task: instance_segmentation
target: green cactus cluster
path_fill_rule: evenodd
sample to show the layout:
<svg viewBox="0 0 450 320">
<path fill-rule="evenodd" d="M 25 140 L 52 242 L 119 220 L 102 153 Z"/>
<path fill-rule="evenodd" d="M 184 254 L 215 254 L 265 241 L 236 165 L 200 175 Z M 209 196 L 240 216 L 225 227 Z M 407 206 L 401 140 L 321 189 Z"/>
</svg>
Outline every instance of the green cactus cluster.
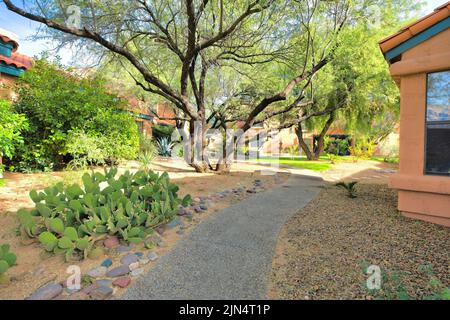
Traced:
<svg viewBox="0 0 450 320">
<path fill-rule="evenodd" d="M 0 283 L 2 283 L 8 281 L 8 277 L 6 275 L 7 270 L 16 263 L 17 258 L 15 254 L 11 252 L 10 251 L 10 246 L 7 244 L 5 244 L 0 246 Z"/>
<path fill-rule="evenodd" d="M 116 235 L 127 242 L 136 243 L 143 242 L 148 235 L 153 232 L 154 227 L 173 219 L 180 205 L 187 206 L 191 203 L 191 197 L 187 196 L 182 199 L 177 196 L 178 186 L 170 182 L 168 173 L 159 174 L 152 172 L 139 171 L 135 173 L 126 172 L 117 178 L 117 168 L 111 168 L 103 173 L 97 172 L 87 173 L 82 176 L 83 185 L 74 184 L 69 186 L 59 183 L 40 192 L 32 190 L 29 195 L 36 205 L 31 211 L 22 209 L 17 212 L 20 223 L 20 230 L 23 235 L 37 238 L 48 252 L 65 253 L 67 261 L 77 257 L 86 257 L 93 248 L 96 241 L 101 239 L 108 235 Z"/>
</svg>

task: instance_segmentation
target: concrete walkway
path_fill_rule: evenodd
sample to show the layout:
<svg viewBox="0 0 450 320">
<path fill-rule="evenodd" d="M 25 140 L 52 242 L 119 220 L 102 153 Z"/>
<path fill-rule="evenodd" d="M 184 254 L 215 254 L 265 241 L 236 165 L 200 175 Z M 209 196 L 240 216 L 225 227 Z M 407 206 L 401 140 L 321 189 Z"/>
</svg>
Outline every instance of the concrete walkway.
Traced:
<svg viewBox="0 0 450 320">
<path fill-rule="evenodd" d="M 253 196 L 216 213 L 200 224 L 188 235 L 176 244 L 172 250 L 161 258 L 151 272 L 137 279 L 121 299 L 265 299 L 267 295 L 267 287 L 271 270 L 271 264 L 279 232 L 286 220 L 303 207 L 319 193 L 322 179 L 311 176 L 292 175 L 285 183 L 274 189 Z"/>
</svg>

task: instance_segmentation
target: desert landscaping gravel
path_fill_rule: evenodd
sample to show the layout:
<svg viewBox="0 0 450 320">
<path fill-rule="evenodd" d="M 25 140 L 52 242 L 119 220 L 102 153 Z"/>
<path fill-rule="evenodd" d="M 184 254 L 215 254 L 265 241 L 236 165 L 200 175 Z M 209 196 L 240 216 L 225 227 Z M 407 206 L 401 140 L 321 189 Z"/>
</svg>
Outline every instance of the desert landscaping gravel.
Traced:
<svg viewBox="0 0 450 320">
<path fill-rule="evenodd" d="M 293 217 L 285 226 L 280 235 L 273 264 L 269 297 L 277 299 L 421 299 L 429 298 L 435 291 L 450 287 L 450 228 L 440 226 L 403 217 L 396 209 L 397 201 L 396 192 L 383 185 L 357 184 L 358 197 L 354 199 L 347 198 L 344 191 L 329 183 L 317 198 Z M 381 290 L 368 291 L 365 286 L 368 276 L 365 272 L 368 265 L 379 265 L 383 275 Z"/>
</svg>

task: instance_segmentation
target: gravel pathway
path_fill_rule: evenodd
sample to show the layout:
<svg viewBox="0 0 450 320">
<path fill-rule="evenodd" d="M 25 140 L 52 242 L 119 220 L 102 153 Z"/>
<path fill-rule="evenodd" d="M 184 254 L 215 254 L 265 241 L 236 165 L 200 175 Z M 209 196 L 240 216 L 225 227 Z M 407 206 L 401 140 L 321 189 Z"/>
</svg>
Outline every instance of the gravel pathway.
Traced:
<svg viewBox="0 0 450 320">
<path fill-rule="evenodd" d="M 306 205 L 321 191 L 322 181 L 319 177 L 293 175 L 285 183 L 274 189 L 257 194 L 246 200 L 231 206 L 215 214 L 202 223 L 181 241 L 167 254 L 161 258 L 156 266 L 147 274 L 138 279 L 123 296 L 122 299 L 266 299 L 272 260 L 279 232 L 284 222 Z"/>
</svg>

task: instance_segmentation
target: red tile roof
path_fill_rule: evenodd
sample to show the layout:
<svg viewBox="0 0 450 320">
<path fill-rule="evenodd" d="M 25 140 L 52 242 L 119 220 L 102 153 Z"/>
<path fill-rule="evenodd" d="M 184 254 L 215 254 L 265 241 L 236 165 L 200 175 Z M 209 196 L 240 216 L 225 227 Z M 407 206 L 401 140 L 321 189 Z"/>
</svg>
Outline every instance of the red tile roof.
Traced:
<svg viewBox="0 0 450 320">
<path fill-rule="evenodd" d="M 0 55 L 0 62 L 3 62 L 8 65 L 12 65 L 16 67 L 17 68 L 26 70 L 32 67 L 32 60 L 30 57 L 13 52 L 10 58 L 2 55 Z"/>
<path fill-rule="evenodd" d="M 435 9 L 433 13 L 429 14 L 405 27 L 396 33 L 384 39 L 379 42 L 380 47 L 383 53 L 385 53 L 390 50 L 413 37 L 419 33 L 425 30 L 450 16 L 450 1 Z"/>
<path fill-rule="evenodd" d="M 17 53 L 17 50 L 19 46 L 17 36 L 10 32 L 6 30 L 0 29 L 0 40 L 6 43 L 11 43 L 13 46 L 12 52 L 10 57 L 5 56 L 0 54 L 0 62 L 13 66 L 17 68 L 26 70 L 32 67 L 32 60 L 30 57 Z"/>
<path fill-rule="evenodd" d="M 15 39 L 13 39 L 12 34 L 11 36 L 8 32 L 8 35 L 2 33 L 6 33 L 7 32 L 1 29 L 0 32 L 0 40 L 1 40 L 6 43 L 12 43 L 13 45 L 13 51 L 15 51 L 17 50 L 19 45 L 17 40 Z"/>
</svg>

